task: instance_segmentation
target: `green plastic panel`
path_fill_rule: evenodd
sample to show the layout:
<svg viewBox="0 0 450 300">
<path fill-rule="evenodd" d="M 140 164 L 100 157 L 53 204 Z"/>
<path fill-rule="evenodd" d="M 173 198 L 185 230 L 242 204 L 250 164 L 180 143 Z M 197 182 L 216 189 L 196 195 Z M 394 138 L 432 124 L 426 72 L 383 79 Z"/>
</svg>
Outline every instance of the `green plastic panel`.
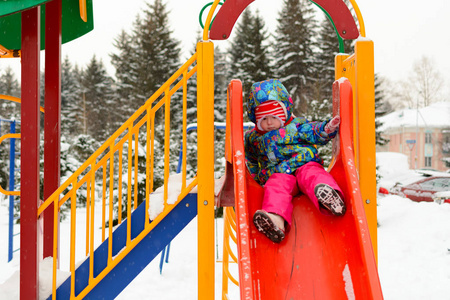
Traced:
<svg viewBox="0 0 450 300">
<path fill-rule="evenodd" d="M 93 16 L 93 9 L 92 0 L 86 0 L 87 14 L 87 22 L 85 22 L 81 19 L 79 11 L 79 0 L 62 0 L 62 44 L 66 43 L 78 38 L 91 31 L 94 27 Z M 21 49 L 21 13 L 14 13 L 0 18 L 0 44 L 8 49 L 13 50 Z M 41 50 L 44 50 L 45 46 L 45 5 L 41 5 Z M 48 1 L 30 1 L 20 1 L 16 0 L 15 2 L 38 2 L 42 3 Z M 3 1 L 0 5 L 0 11 L 3 11 Z"/>
<path fill-rule="evenodd" d="M 22 11 L 42 4 L 49 1 L 50 0 L 8 0 L 6 1 L 1 1 L 0 4 L 0 16 L 4 16 Z"/>
</svg>

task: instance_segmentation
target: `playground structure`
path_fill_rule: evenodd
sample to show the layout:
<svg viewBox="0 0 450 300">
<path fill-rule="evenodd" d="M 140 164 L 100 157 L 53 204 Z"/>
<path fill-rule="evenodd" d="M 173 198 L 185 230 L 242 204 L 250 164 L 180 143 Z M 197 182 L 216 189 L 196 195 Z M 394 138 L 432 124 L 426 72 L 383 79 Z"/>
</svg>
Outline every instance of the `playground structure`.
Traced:
<svg viewBox="0 0 450 300">
<path fill-rule="evenodd" d="M 59 184 L 60 69 L 61 33 L 64 22 L 61 18 L 62 4 L 75 1 L 25 1 L 27 10 L 21 11 L 22 27 L 20 47 L 9 46 L 0 39 L 2 53 L 20 55 L 22 60 L 21 163 L 21 250 L 20 291 L 21 299 L 38 299 L 39 282 L 38 217 L 44 218 L 43 257 L 53 257 L 53 282 L 52 299 L 114 298 L 136 277 L 193 218 L 197 216 L 198 228 L 198 270 L 198 299 L 214 299 L 214 208 L 216 204 L 225 206 L 225 238 L 234 237 L 230 227 L 234 227 L 238 253 L 234 256 L 227 247 L 224 251 L 223 299 L 227 299 L 228 279 L 239 284 L 241 299 L 383 299 L 376 266 L 376 207 L 373 42 L 366 38 L 363 20 L 355 1 L 350 0 L 359 21 L 359 32 L 348 8 L 342 1 L 319 0 L 313 1 L 325 11 L 335 26 L 339 39 L 356 39 L 354 53 L 336 55 L 333 94 L 333 113 L 341 115 L 342 122 L 339 134 L 334 143 L 334 158 L 330 171 L 343 189 L 348 208 L 347 214 L 338 221 L 318 214 L 302 196 L 295 200 L 293 229 L 281 245 L 273 245 L 252 227 L 251 217 L 262 199 L 262 189 L 246 173 L 244 161 L 243 139 L 242 86 L 238 80 L 231 81 L 228 91 L 225 156 L 227 161 L 224 184 L 217 196 L 214 190 L 214 47 L 212 40 L 228 38 L 237 18 L 253 0 L 228 0 L 221 6 L 210 29 L 210 25 L 219 0 L 213 2 L 204 26 L 203 39 L 197 45 L 197 51 L 64 183 Z M 170 97 L 177 91 L 183 91 L 183 149 L 187 149 L 187 83 L 195 73 L 197 78 L 197 128 L 198 174 L 191 182 L 186 177 L 186 152 L 181 157 L 182 188 L 176 200 L 168 198 L 170 152 Z M 44 141 L 44 203 L 39 206 L 39 97 L 40 5 L 46 2 L 46 28 L 45 49 L 49 58 L 45 62 L 46 74 L 46 87 Z M 149 212 L 152 205 L 155 158 L 155 118 L 164 115 L 164 178 L 163 211 L 150 221 Z M 59 244 L 59 210 L 70 202 L 70 246 L 66 250 Z M 57 286 L 60 252 L 70 252 L 69 279 Z M 80 0 L 80 18 L 92 23 L 92 2 Z M 239 264 L 239 280 L 227 276 L 228 255 Z M 81 223 L 76 208 L 77 198 L 83 189 L 86 202 L 86 212 Z M 142 175 L 138 167 L 139 145 L 145 144 L 146 167 Z M 145 177 L 145 201 L 138 205 L 139 175 Z M 96 198 L 101 205 L 101 220 L 96 219 Z M 80 230 L 86 231 L 86 240 L 78 240 L 75 233 Z M 101 226 L 102 237 L 94 236 L 94 228 Z M 267 273 L 271 266 L 277 266 L 275 272 Z M 113 218 L 118 218 L 118 225 L 114 226 Z M 84 261 L 78 265 L 80 254 Z"/>
<path fill-rule="evenodd" d="M 4 140 L 9 140 L 9 167 L 8 192 L 0 186 L 0 193 L 8 196 L 9 200 L 9 204 L 8 247 L 8 263 L 13 259 L 13 254 L 21 249 L 14 246 L 14 237 L 20 236 L 20 232 L 14 233 L 14 223 L 18 217 L 15 217 L 15 204 L 19 202 L 20 193 L 18 190 L 18 186 L 15 181 L 16 177 L 16 172 L 20 172 L 20 167 L 17 171 L 15 166 L 17 157 L 20 156 L 20 152 L 16 150 L 17 144 L 20 140 L 20 133 L 17 132 L 20 121 L 0 118 L 0 134 L 1 132 L 2 123 L 9 124 L 9 133 L 2 136 L 0 136 L 0 145 Z M 20 98 L 7 95 L 0 95 L 0 100 L 4 100 L 21 103 Z M 41 105 L 40 110 L 43 114 L 45 112 L 44 108 Z"/>
</svg>

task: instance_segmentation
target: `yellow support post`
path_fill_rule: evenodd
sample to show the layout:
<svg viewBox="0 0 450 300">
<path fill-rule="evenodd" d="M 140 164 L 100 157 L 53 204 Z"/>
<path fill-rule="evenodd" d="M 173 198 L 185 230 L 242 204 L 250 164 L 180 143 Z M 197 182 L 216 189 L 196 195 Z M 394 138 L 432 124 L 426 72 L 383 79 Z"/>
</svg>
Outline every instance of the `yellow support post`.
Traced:
<svg viewBox="0 0 450 300">
<path fill-rule="evenodd" d="M 375 120 L 375 101 L 374 78 L 374 47 L 372 41 L 364 38 L 356 41 L 355 48 L 355 53 L 350 56 L 345 54 L 337 55 L 335 59 L 335 78 L 347 77 L 351 83 L 353 88 L 353 107 L 354 139 L 355 162 L 358 169 L 361 193 L 363 200 L 373 248 L 375 257 L 377 261 L 377 208 L 376 189 Z"/>
<path fill-rule="evenodd" d="M 342 77 L 344 77 L 348 78 L 347 70 L 345 66 L 345 61 L 348 59 L 349 55 L 347 54 L 339 54 L 335 56 L 335 78 L 336 80 Z M 349 79 L 353 87 L 353 82 Z"/>
<path fill-rule="evenodd" d="M 198 299 L 205 300 L 214 298 L 215 271 L 214 244 L 214 165 L 214 44 L 210 41 L 200 41 L 197 45 L 197 97 L 198 151 L 198 261 Z"/>
<path fill-rule="evenodd" d="M 374 67 L 374 46 L 372 41 L 367 39 L 362 39 L 357 41 L 355 46 L 356 64 L 356 109 L 358 128 L 358 133 L 357 137 L 359 144 L 359 153 L 358 160 L 359 168 L 360 186 L 373 247 L 376 260 L 377 260 L 377 216 L 376 181 L 376 155 L 375 122 L 375 100 Z"/>
</svg>

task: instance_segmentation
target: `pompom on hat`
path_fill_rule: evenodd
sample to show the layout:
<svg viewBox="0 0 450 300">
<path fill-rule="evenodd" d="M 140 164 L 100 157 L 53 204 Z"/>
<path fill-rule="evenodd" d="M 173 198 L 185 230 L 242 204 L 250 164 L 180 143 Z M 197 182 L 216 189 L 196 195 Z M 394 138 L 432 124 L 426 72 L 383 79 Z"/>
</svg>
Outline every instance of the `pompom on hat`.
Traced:
<svg viewBox="0 0 450 300">
<path fill-rule="evenodd" d="M 263 131 L 263 130 L 260 125 L 263 118 L 267 116 L 273 116 L 281 121 L 281 126 L 284 126 L 286 122 L 286 109 L 283 104 L 283 103 L 273 100 L 269 100 L 259 105 L 255 108 L 255 116 L 257 128 L 261 131 Z"/>
</svg>

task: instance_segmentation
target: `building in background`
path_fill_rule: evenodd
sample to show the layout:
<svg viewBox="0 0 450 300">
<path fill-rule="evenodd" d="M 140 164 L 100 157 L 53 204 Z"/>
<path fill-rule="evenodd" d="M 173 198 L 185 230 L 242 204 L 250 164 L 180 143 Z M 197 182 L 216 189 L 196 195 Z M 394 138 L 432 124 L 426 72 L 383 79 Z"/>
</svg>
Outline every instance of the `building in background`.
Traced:
<svg viewBox="0 0 450 300">
<path fill-rule="evenodd" d="M 409 168 L 414 169 L 426 168 L 447 171 L 450 167 L 450 102 L 438 102 L 427 107 L 416 109 L 404 109 L 391 113 L 380 118 L 382 125 L 381 131 L 384 137 L 390 140 L 385 146 L 377 146 L 377 151 L 382 152 L 398 152 L 409 156 Z"/>
</svg>

